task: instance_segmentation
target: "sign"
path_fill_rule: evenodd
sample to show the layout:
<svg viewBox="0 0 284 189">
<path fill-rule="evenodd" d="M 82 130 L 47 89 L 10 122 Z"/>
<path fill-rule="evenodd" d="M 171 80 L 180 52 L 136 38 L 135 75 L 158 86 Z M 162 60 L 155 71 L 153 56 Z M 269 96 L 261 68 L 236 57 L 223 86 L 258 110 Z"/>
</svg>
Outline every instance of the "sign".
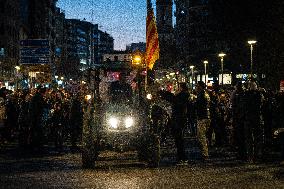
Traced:
<svg viewBox="0 0 284 189">
<path fill-rule="evenodd" d="M 283 91 L 284 93 L 284 80 L 281 80 L 280 83 L 280 91 Z"/>
<path fill-rule="evenodd" d="M 20 62 L 20 64 L 48 64 L 49 62 L 49 57 L 21 57 Z"/>
<path fill-rule="evenodd" d="M 4 57 L 5 53 L 5 52 L 4 48 L 0 48 L 0 57 Z"/>
<path fill-rule="evenodd" d="M 36 48 L 25 47 L 21 48 L 20 52 L 20 56 L 25 57 L 31 57 L 44 56 L 48 56 L 49 58 L 50 53 L 50 49 L 46 47 L 42 48 Z"/>
<path fill-rule="evenodd" d="M 27 40 L 21 40 L 20 43 L 20 64 L 48 64 L 50 61 L 50 51 L 49 40 L 43 39 L 29 39 Z"/>
<path fill-rule="evenodd" d="M 44 47 L 49 47 L 49 40 L 45 39 L 29 39 L 27 40 L 21 40 L 20 42 L 20 46 L 25 47 L 25 46 L 32 47 L 41 47 L 46 46 Z"/>
</svg>

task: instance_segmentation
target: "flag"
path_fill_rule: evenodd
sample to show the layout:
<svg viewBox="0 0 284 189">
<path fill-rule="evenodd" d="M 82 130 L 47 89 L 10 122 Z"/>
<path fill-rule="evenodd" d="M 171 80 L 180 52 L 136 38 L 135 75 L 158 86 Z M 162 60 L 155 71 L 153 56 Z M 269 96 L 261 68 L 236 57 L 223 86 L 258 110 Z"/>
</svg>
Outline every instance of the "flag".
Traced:
<svg viewBox="0 0 284 189">
<path fill-rule="evenodd" d="M 157 28 L 154 14 L 153 10 L 151 6 L 150 0 L 148 0 L 147 9 L 146 29 L 146 64 L 149 69 L 152 69 L 155 63 L 159 58 L 159 52 L 160 50 L 159 45 Z"/>
</svg>

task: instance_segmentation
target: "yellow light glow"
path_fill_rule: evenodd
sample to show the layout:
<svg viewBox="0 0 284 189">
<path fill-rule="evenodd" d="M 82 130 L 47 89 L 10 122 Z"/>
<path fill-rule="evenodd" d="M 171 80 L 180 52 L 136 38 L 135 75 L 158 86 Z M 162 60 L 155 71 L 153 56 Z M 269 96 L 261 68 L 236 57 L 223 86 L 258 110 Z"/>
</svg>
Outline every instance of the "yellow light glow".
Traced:
<svg viewBox="0 0 284 189">
<path fill-rule="evenodd" d="M 134 55 L 133 63 L 136 64 L 140 64 L 142 59 L 141 58 L 140 56 L 136 55 L 135 57 Z"/>
<path fill-rule="evenodd" d="M 206 60 L 202 63 L 207 64 L 208 64 L 208 61 Z"/>
<path fill-rule="evenodd" d="M 20 66 L 15 66 L 15 69 L 19 71 L 20 70 Z"/>
<path fill-rule="evenodd" d="M 91 99 L 93 97 L 90 95 L 86 95 L 85 98 L 87 101 Z"/>
<path fill-rule="evenodd" d="M 190 66 L 190 69 L 193 69 L 194 67 L 195 66 Z"/>
</svg>

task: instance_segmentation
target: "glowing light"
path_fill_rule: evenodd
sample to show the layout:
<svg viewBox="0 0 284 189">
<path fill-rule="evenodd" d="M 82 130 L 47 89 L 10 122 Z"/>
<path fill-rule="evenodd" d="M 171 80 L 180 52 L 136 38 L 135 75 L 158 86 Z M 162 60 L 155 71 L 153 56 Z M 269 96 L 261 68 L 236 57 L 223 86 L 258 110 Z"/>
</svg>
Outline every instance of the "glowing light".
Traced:
<svg viewBox="0 0 284 189">
<path fill-rule="evenodd" d="M 152 94 L 147 94 L 146 98 L 149 100 L 153 99 L 152 98 Z"/>
<path fill-rule="evenodd" d="M 224 53 L 220 53 L 218 56 L 222 58 L 227 55 Z"/>
<path fill-rule="evenodd" d="M 258 42 L 255 40 L 250 40 L 249 39 L 248 44 L 252 45 Z"/>
<path fill-rule="evenodd" d="M 91 99 L 93 97 L 90 95 L 86 95 L 85 98 L 87 101 Z"/>
<path fill-rule="evenodd" d="M 128 128 L 132 127 L 134 125 L 134 121 L 132 117 L 129 117 L 125 119 L 125 127 Z"/>
<path fill-rule="evenodd" d="M 109 123 L 111 127 L 111 128 L 116 129 L 118 126 L 118 119 L 113 117 L 109 119 Z"/>
</svg>

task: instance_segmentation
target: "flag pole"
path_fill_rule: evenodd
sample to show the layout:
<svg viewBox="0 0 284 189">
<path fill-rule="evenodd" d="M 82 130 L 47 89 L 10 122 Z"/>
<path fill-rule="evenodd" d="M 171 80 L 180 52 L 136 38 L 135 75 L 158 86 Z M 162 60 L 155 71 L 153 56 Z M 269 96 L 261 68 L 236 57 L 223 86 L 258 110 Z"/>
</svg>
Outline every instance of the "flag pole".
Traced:
<svg viewBox="0 0 284 189">
<path fill-rule="evenodd" d="M 145 92 L 147 92 L 148 78 L 148 70 L 147 63 L 145 67 L 146 67 L 145 75 L 146 73 L 145 78 Z"/>
<path fill-rule="evenodd" d="M 147 0 L 147 12 L 151 10 L 152 6 L 151 0 Z"/>
<path fill-rule="evenodd" d="M 145 78 L 145 93 L 147 93 L 148 78 L 148 65 L 147 58 L 144 57 L 146 70 L 145 75 L 146 73 Z M 152 9 L 152 5 L 151 0 L 147 0 L 147 8 L 146 12 L 147 10 L 146 14 L 148 15 L 148 14 L 151 10 Z M 147 30 L 147 22 L 146 24 L 146 32 Z M 147 32 L 146 34 L 146 40 L 147 38 Z"/>
</svg>

